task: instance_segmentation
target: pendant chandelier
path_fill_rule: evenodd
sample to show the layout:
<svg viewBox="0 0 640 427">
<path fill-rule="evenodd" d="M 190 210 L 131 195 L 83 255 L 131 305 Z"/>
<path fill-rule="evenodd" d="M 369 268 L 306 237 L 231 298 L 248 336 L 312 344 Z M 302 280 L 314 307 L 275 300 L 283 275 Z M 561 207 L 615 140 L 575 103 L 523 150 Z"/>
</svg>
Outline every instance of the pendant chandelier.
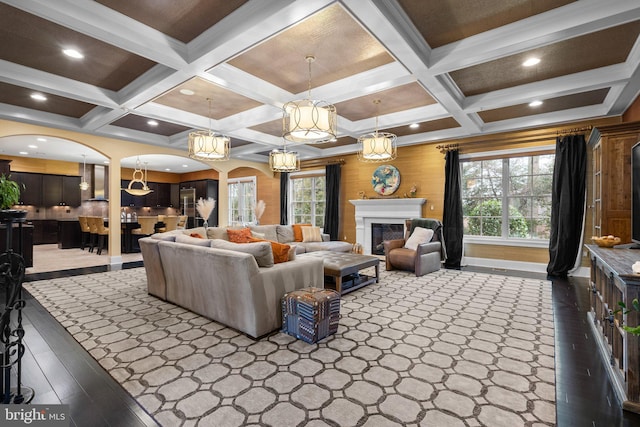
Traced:
<svg viewBox="0 0 640 427">
<path fill-rule="evenodd" d="M 143 196 L 148 194 L 153 191 L 147 185 L 147 162 L 145 162 L 145 168 L 144 175 L 141 169 L 141 165 L 139 157 L 136 162 L 136 167 L 133 173 L 132 178 L 127 188 L 123 189 L 123 190 L 132 195 L 137 196 Z M 133 188 L 134 184 L 141 184 L 141 188 Z"/>
<path fill-rule="evenodd" d="M 357 155 L 359 160 L 363 162 L 385 162 L 397 158 L 396 135 L 391 133 L 378 131 L 378 126 L 379 104 L 382 102 L 378 99 L 373 101 L 377 108 L 374 132 L 360 136 L 358 139 L 358 151 Z"/>
<path fill-rule="evenodd" d="M 275 149 L 270 152 L 269 159 L 269 166 L 273 172 L 295 172 L 300 170 L 300 162 L 297 152 L 287 151 L 286 146 L 286 140 L 284 141 L 282 150 Z"/>
<path fill-rule="evenodd" d="M 287 141 L 302 143 L 321 143 L 329 141 L 336 138 L 336 131 L 337 115 L 336 108 L 325 101 L 311 100 L 311 63 L 315 61 L 315 56 L 309 55 L 305 58 L 308 63 L 309 76 L 308 85 L 308 98 L 302 100 L 290 101 L 283 106 L 283 136 Z"/>
<path fill-rule="evenodd" d="M 211 98 L 207 98 L 209 106 L 209 129 L 191 132 L 188 137 L 188 153 L 189 157 L 197 160 L 218 161 L 224 161 L 229 160 L 230 153 L 229 150 L 230 137 L 211 131 Z"/>
<path fill-rule="evenodd" d="M 89 184 L 86 180 L 86 155 L 83 154 L 83 171 L 82 180 L 79 185 L 81 191 L 85 191 L 89 189 Z"/>
</svg>

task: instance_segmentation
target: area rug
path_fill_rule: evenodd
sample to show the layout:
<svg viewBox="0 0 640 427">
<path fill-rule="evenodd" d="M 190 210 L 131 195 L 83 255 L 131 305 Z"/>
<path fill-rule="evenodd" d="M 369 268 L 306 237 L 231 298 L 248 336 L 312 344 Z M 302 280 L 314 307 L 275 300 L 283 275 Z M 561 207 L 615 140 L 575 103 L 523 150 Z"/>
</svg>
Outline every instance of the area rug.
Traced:
<svg viewBox="0 0 640 427">
<path fill-rule="evenodd" d="M 553 426 L 555 422 L 554 332 L 550 282 L 525 278 L 460 271 L 443 270 L 417 278 L 413 274 L 399 271 L 381 272 L 381 281 L 343 296 L 339 332 L 315 344 L 307 344 L 279 331 L 255 341 L 234 330 L 148 295 L 144 268 L 139 268 L 27 283 L 25 287 L 126 390 L 163 426 L 392 426 L 492 426 Z"/>
</svg>

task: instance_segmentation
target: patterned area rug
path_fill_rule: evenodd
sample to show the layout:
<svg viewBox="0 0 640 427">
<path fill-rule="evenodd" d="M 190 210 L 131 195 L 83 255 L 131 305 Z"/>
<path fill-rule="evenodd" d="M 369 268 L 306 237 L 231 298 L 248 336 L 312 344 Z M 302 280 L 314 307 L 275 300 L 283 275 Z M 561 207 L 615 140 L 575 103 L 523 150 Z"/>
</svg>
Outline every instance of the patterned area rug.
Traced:
<svg viewBox="0 0 640 427">
<path fill-rule="evenodd" d="M 313 346 L 279 332 L 257 341 L 147 294 L 144 268 L 140 268 L 28 283 L 24 286 L 162 426 L 371 426 L 550 426 L 555 424 L 554 334 L 550 283 L 546 281 L 477 273 L 443 270 L 418 278 L 407 272 L 381 272 L 381 281 L 343 296 L 339 332 Z"/>
</svg>

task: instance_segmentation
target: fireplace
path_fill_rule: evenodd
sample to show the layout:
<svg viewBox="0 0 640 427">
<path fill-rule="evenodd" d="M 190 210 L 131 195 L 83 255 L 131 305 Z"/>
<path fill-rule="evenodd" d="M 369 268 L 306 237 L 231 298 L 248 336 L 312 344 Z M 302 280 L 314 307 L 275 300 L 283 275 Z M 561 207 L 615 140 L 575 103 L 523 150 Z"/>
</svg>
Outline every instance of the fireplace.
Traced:
<svg viewBox="0 0 640 427">
<path fill-rule="evenodd" d="M 384 255 L 383 240 L 404 239 L 404 226 L 400 224 L 371 223 L 371 254 L 376 255 Z"/>
<path fill-rule="evenodd" d="M 364 254 L 372 254 L 372 224 L 398 224 L 404 229 L 405 220 L 409 219 L 422 217 L 422 206 L 427 200 L 423 198 L 388 198 L 384 199 L 365 199 L 349 200 L 355 207 L 356 243 L 362 244 Z"/>
</svg>

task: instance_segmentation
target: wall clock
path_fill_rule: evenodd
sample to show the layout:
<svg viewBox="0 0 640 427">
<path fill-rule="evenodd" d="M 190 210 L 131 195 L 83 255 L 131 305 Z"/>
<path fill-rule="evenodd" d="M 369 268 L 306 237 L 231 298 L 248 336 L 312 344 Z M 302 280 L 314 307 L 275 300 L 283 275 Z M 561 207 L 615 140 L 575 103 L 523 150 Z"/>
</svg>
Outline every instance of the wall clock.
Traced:
<svg viewBox="0 0 640 427">
<path fill-rule="evenodd" d="M 400 184 L 400 173 L 398 169 L 391 165 L 381 165 L 373 172 L 372 179 L 372 185 L 375 192 L 381 195 L 391 195 L 397 190 Z"/>
</svg>

